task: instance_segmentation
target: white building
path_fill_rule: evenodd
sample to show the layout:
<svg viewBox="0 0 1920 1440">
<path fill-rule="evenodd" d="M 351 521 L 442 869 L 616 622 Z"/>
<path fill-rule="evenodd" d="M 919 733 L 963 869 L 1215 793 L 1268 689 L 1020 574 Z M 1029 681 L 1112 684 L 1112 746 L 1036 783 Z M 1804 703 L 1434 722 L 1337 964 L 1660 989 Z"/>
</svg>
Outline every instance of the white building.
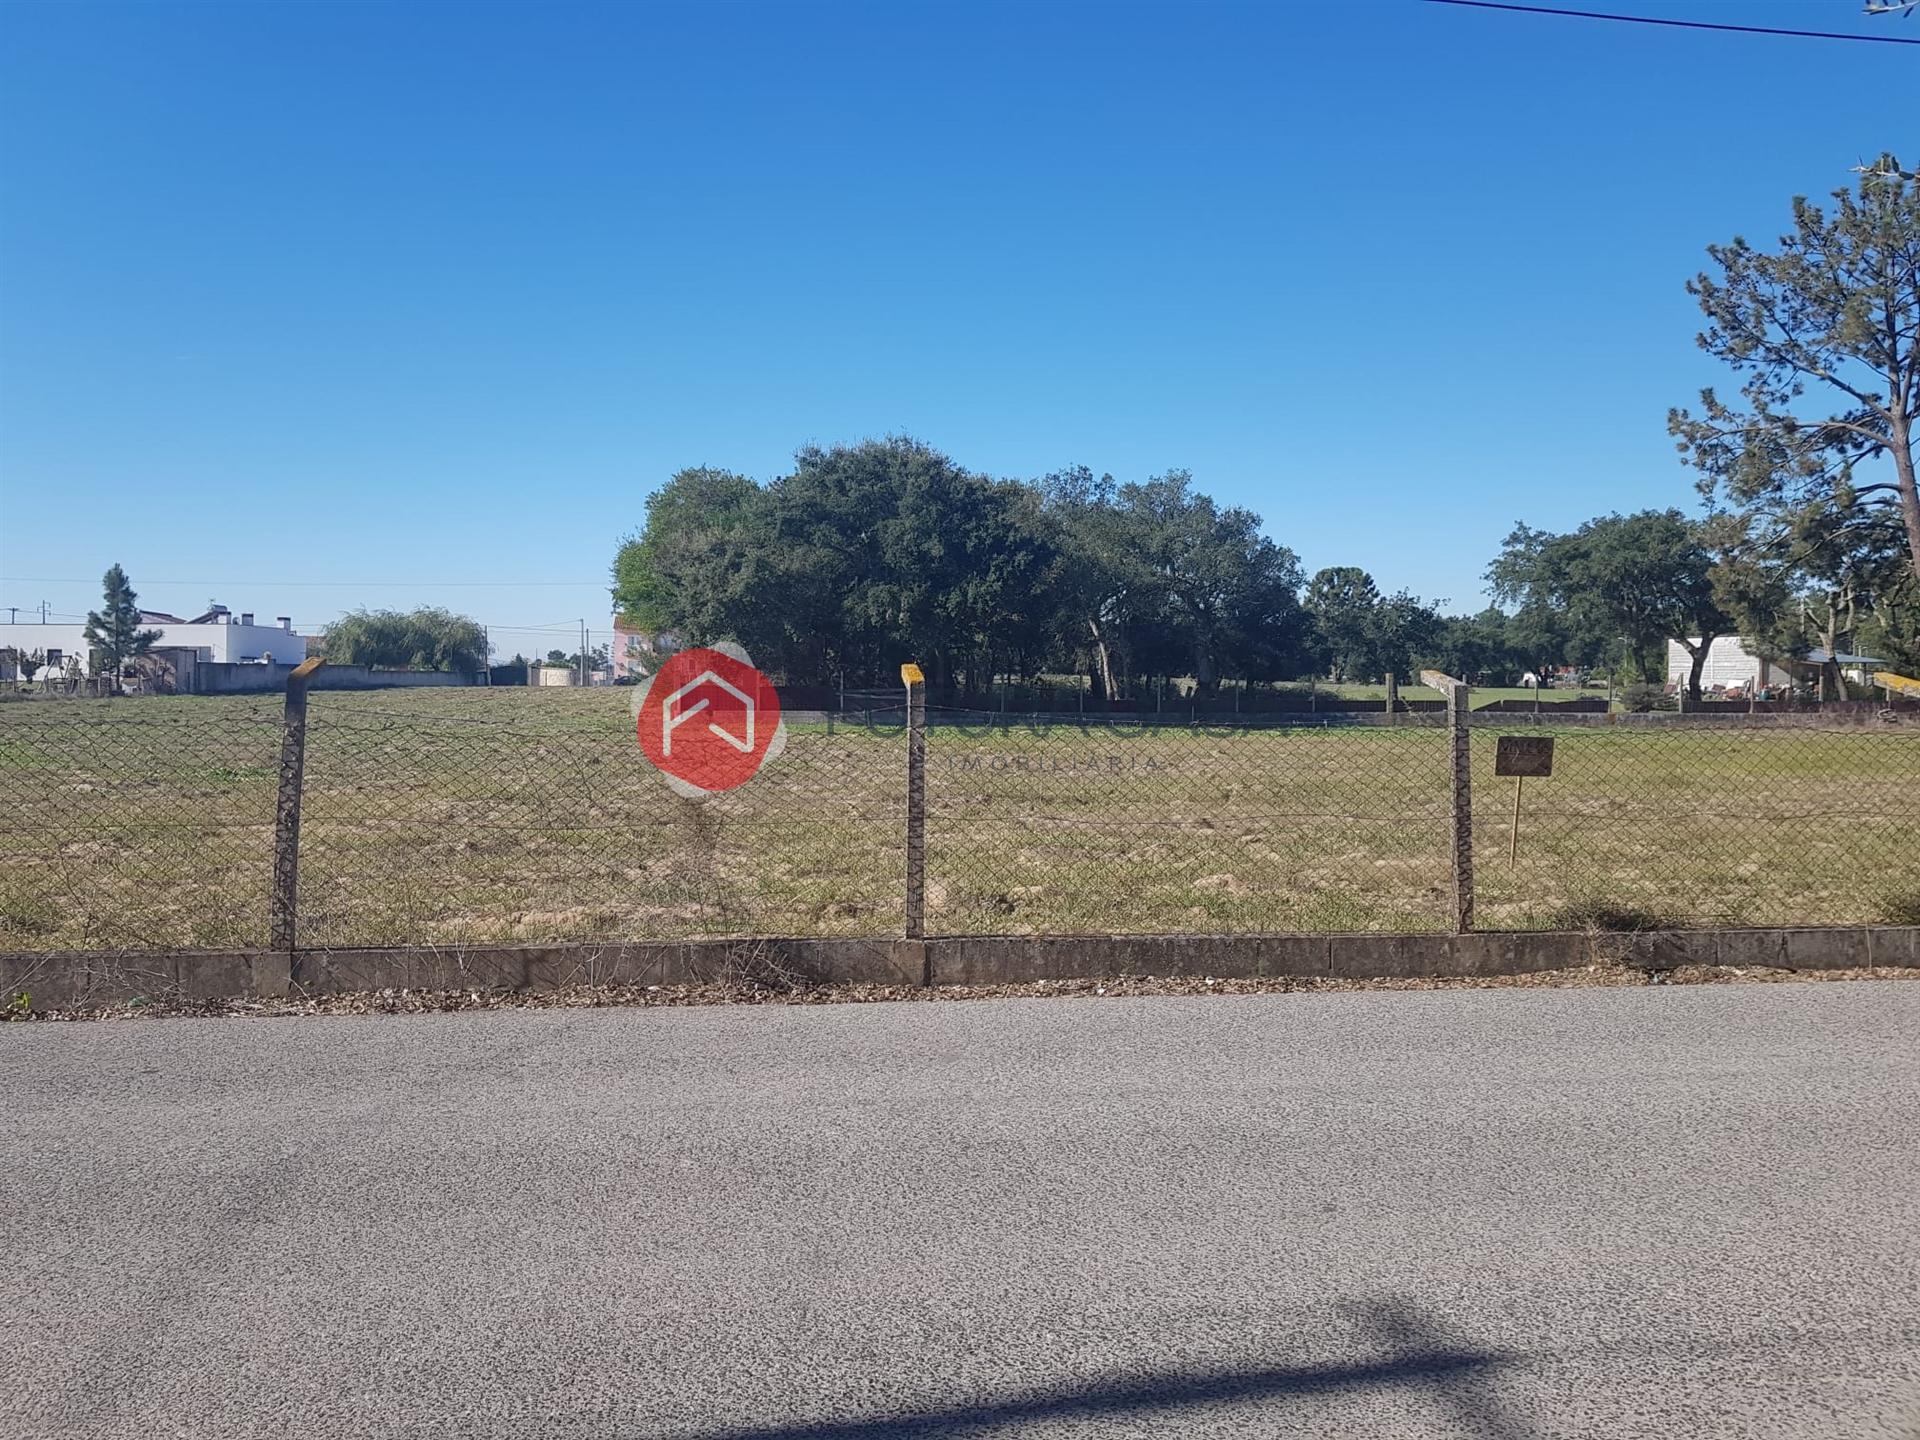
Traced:
<svg viewBox="0 0 1920 1440">
<path fill-rule="evenodd" d="M 670 634 L 643 631 L 630 625 L 617 613 L 613 618 L 613 641 L 610 655 L 613 679 L 633 682 L 647 677 L 663 658 L 681 648 L 677 637 Z"/>
<path fill-rule="evenodd" d="M 1711 642 L 1701 680 L 1702 690 L 1738 690 L 1744 693 L 1756 684 L 1763 689 L 1784 689 L 1794 684 L 1796 671 L 1803 680 L 1813 679 L 1831 658 L 1851 680 L 1862 685 L 1870 683 L 1872 668 L 1885 662 L 1870 656 L 1842 653 L 1832 657 L 1823 649 L 1811 650 L 1790 669 L 1775 661 L 1763 662 L 1748 651 L 1737 636 L 1721 636 Z M 1677 640 L 1668 641 L 1668 685 L 1686 686 L 1691 673 L 1692 657 Z"/>
<path fill-rule="evenodd" d="M 142 610 L 141 627 L 161 631 L 156 647 L 193 650 L 198 661 L 216 663 L 257 663 L 270 660 L 289 665 L 303 662 L 307 653 L 307 637 L 294 632 L 290 617 L 278 616 L 271 625 L 256 624 L 253 612 L 232 613 L 225 606 L 215 605 L 207 612 L 190 620 L 162 612 Z M 34 622 L 0 623 L 0 649 L 42 654 L 47 672 L 61 671 L 71 657 L 77 657 L 83 672 L 90 668 L 90 649 L 84 637 L 84 623 Z"/>
<path fill-rule="evenodd" d="M 1776 663 L 1763 662 L 1747 650 L 1738 636 L 1719 636 L 1711 642 L 1701 680 L 1703 690 L 1747 690 L 1752 687 L 1781 688 L 1791 685 L 1794 680 L 1790 672 Z M 1679 640 L 1668 640 L 1667 677 L 1669 685 L 1686 686 L 1691 675 L 1693 658 Z"/>
</svg>

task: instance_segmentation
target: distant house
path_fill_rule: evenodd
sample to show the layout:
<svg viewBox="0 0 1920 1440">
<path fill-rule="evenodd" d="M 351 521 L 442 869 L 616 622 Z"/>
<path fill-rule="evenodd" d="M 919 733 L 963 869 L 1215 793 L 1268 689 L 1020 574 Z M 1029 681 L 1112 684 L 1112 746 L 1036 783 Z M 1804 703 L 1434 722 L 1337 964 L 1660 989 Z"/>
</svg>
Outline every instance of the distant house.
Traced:
<svg viewBox="0 0 1920 1440">
<path fill-rule="evenodd" d="M 639 681 L 649 676 L 661 660 L 680 647 L 677 637 L 668 634 L 640 630 L 617 615 L 613 619 L 614 636 L 611 657 L 614 683 Z"/>
<path fill-rule="evenodd" d="M 185 620 L 164 611 L 142 610 L 141 625 L 161 632 L 155 648 L 192 652 L 201 662 L 297 664 L 307 656 L 307 638 L 293 631 L 291 617 L 276 616 L 272 625 L 256 625 L 253 612 L 233 613 L 225 606 L 215 604 L 201 615 Z M 43 652 L 48 671 L 59 670 L 75 658 L 83 669 L 91 671 L 91 657 L 82 622 L 0 622 L 0 649 L 16 649 L 22 653 Z"/>
<path fill-rule="evenodd" d="M 1763 689 L 1784 689 L 1797 684 L 1812 684 L 1830 661 L 1840 667 L 1850 679 L 1862 684 L 1870 683 L 1869 669 L 1885 662 L 1870 656 L 1842 653 L 1830 656 L 1826 649 L 1814 649 L 1800 657 L 1763 660 L 1751 653 L 1737 636 L 1721 636 L 1711 642 L 1701 678 L 1702 689 L 1747 692 L 1756 687 Z M 1678 640 L 1668 641 L 1668 686 L 1684 687 L 1691 677 L 1692 657 Z"/>
</svg>

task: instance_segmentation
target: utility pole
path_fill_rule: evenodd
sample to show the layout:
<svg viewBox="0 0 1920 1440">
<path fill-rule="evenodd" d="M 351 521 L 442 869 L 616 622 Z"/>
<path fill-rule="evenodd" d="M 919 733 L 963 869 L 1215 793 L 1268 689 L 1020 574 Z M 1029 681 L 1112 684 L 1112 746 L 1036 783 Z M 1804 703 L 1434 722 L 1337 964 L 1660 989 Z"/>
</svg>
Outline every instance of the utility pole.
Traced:
<svg viewBox="0 0 1920 1440">
<path fill-rule="evenodd" d="M 48 621 L 48 615 L 50 608 L 50 602 L 44 600 L 39 604 L 40 616 L 40 624 L 45 625 Z"/>
<path fill-rule="evenodd" d="M 582 617 L 579 621 L 580 629 L 580 650 L 577 658 L 578 664 L 579 683 L 582 688 L 587 687 L 587 659 L 586 655 L 587 641 L 586 621 Z"/>
<path fill-rule="evenodd" d="M 483 626 L 483 648 L 482 683 L 487 686 L 491 686 L 491 653 L 490 632 L 487 627 Z"/>
</svg>

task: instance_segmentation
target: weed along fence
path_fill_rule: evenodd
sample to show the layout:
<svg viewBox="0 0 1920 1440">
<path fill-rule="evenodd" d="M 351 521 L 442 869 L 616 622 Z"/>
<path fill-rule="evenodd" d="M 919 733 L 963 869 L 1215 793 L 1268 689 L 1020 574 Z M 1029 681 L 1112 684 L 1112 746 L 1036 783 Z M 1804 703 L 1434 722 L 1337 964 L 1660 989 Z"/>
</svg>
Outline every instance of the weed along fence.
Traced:
<svg viewBox="0 0 1920 1440">
<path fill-rule="evenodd" d="M 672 789 L 636 743 L 630 691 L 504 688 L 306 695 L 296 679 L 288 697 L 166 697 L 0 705 L 0 952 L 18 954 L 517 946 L 745 937 L 902 939 L 998 936 L 1238 936 L 1920 923 L 1920 722 L 1903 713 L 1830 725 L 1817 719 L 1585 716 L 1468 713 L 1463 690 L 1440 712 L 1252 721 L 983 717 L 902 701 L 859 722 L 790 715 L 781 748 L 747 784 L 699 798 Z"/>
</svg>

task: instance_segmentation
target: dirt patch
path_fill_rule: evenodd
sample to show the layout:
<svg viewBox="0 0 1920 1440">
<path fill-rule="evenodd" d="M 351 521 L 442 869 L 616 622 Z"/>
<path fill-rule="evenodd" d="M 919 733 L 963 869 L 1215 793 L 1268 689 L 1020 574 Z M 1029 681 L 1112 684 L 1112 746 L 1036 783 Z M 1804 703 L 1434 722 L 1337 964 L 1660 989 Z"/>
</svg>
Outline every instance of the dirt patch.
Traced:
<svg viewBox="0 0 1920 1440">
<path fill-rule="evenodd" d="M 1761 967 L 1687 966 L 1656 973 L 1608 962 L 1578 968 L 1509 976 L 1376 979 L 1277 977 L 1262 979 L 1118 975 L 1109 977 L 976 986 L 811 985 L 749 980 L 679 985 L 575 986 L 543 991 L 425 990 L 400 989 L 267 999 L 227 999 L 196 1001 L 145 1000 L 107 1005 L 0 1010 L 0 1019 L 48 1022 L 194 1016 L 221 1018 L 434 1013 L 477 1010 L 744 1005 L 806 1005 L 893 1002 L 941 1002 L 986 999 L 1091 999 L 1124 997 L 1560 988 L 1618 988 L 1671 985 L 1898 980 L 1920 981 L 1920 969 L 1887 967 L 1802 971 Z"/>
</svg>

